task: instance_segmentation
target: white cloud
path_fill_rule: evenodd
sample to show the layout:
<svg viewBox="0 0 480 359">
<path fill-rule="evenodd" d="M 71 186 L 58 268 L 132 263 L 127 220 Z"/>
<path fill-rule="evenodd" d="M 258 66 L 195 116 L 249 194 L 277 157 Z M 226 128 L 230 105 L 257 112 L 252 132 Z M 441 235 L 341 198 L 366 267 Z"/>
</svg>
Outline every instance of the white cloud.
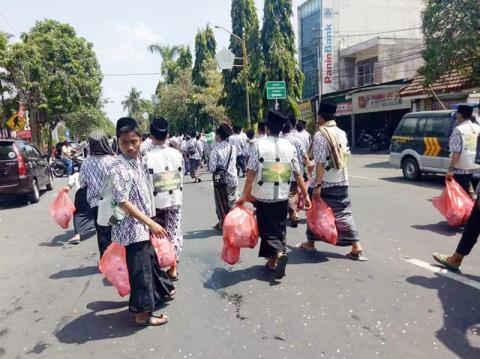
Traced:
<svg viewBox="0 0 480 359">
<path fill-rule="evenodd" d="M 106 59 L 110 61 L 126 61 L 130 62 L 132 61 L 137 62 L 141 62 L 145 61 L 146 57 L 146 51 L 141 51 L 133 46 L 129 44 L 124 44 L 126 45 L 121 45 L 117 47 L 113 47 L 108 49 L 104 51 L 97 51 L 97 52 L 101 58 Z"/>
<path fill-rule="evenodd" d="M 128 24 L 120 24 L 116 26 L 116 31 L 124 34 L 131 40 L 142 43 L 148 45 L 157 42 L 161 41 L 161 36 L 152 29 L 147 26 L 144 22 L 140 22 L 134 25 Z"/>
</svg>

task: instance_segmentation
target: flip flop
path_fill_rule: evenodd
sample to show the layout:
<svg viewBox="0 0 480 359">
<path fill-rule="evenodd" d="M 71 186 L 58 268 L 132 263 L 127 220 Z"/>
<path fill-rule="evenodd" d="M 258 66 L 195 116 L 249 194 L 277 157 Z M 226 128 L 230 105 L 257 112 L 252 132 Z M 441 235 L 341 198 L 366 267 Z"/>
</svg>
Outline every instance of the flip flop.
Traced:
<svg viewBox="0 0 480 359">
<path fill-rule="evenodd" d="M 160 326 L 168 323 L 168 318 L 162 314 L 159 316 L 155 316 L 150 314 L 147 319 L 143 322 L 139 322 L 135 320 L 136 324 L 139 326 L 145 327 L 152 326 Z M 163 319 L 163 321 L 158 322 L 154 322 L 154 318 L 159 319 Z"/>
<path fill-rule="evenodd" d="M 299 243 L 298 242 L 295 246 L 296 249 L 300 249 L 300 250 L 312 252 L 316 252 L 317 250 L 314 246 L 313 248 L 307 247 L 305 247 L 303 242 Z"/>
<path fill-rule="evenodd" d="M 362 252 L 357 253 L 355 254 L 351 252 L 347 254 L 346 257 L 352 260 L 357 261 L 365 262 L 368 261 L 368 258 L 364 256 L 363 256 Z"/>
<path fill-rule="evenodd" d="M 286 255 L 282 255 L 278 258 L 277 263 L 277 265 L 275 269 L 275 279 L 282 279 L 285 275 L 286 266 L 288 262 L 288 258 Z"/>
<path fill-rule="evenodd" d="M 460 270 L 460 266 L 459 265 L 455 265 L 448 262 L 448 255 L 444 255 L 436 252 L 432 254 L 434 260 L 448 269 L 455 270 L 453 271 L 458 271 Z"/>
</svg>

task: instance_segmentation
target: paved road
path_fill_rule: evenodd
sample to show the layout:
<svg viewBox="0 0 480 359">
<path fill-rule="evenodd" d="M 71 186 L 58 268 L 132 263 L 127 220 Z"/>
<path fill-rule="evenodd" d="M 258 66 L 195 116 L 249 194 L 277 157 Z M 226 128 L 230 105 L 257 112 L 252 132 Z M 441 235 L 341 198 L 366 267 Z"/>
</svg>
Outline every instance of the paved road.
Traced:
<svg viewBox="0 0 480 359">
<path fill-rule="evenodd" d="M 256 250 L 243 250 L 240 264 L 230 267 L 220 260 L 221 237 L 209 228 L 215 221 L 211 185 L 206 174 L 201 185 L 187 184 L 185 192 L 185 247 L 176 299 L 164 309 L 171 321 L 166 327 L 138 329 L 126 309 L 126 300 L 119 298 L 114 289 L 106 284 L 97 270 L 97 250 L 95 238 L 76 246 L 63 245 L 73 232 L 65 232 L 55 225 L 48 216 L 47 208 L 54 193 L 45 193 L 37 205 L 17 207 L 4 203 L 0 210 L 0 272 L 2 287 L 0 293 L 0 358 L 11 358 L 162 358 L 410 358 L 480 358 L 480 251 L 478 247 L 465 263 L 462 277 L 435 273 L 425 263 L 431 263 L 432 250 L 449 252 L 455 248 L 460 232 L 450 228 L 428 201 L 442 190 L 442 178 L 432 176 L 419 183 L 407 183 L 387 164 L 387 156 L 354 156 L 351 165 L 351 191 L 355 214 L 369 263 L 358 263 L 345 259 L 346 249 L 320 244 L 318 253 L 304 253 L 292 250 L 286 278 L 277 284 L 265 270 Z M 289 246 L 304 239 L 305 224 L 288 231 Z"/>
</svg>

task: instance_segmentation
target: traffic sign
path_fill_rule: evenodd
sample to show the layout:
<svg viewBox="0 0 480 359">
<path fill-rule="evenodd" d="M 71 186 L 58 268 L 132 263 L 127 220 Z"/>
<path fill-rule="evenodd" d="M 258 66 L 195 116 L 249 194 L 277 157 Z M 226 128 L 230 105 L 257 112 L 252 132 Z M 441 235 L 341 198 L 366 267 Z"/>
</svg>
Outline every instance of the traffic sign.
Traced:
<svg viewBox="0 0 480 359">
<path fill-rule="evenodd" d="M 233 68 L 234 64 L 235 56 L 231 51 L 226 48 L 223 48 L 220 52 L 215 55 L 216 59 L 219 66 L 221 70 L 230 70 Z"/>
<path fill-rule="evenodd" d="M 287 96 L 286 87 L 285 81 L 268 81 L 267 84 L 267 99 L 269 100 L 273 100 L 286 99 Z"/>
</svg>

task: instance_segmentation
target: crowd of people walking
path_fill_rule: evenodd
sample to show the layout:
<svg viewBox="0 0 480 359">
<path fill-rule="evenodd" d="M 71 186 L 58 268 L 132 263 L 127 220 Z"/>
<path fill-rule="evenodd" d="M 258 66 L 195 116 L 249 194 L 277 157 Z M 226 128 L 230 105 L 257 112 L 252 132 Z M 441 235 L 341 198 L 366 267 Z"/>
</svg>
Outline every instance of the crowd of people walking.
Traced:
<svg viewBox="0 0 480 359">
<path fill-rule="evenodd" d="M 226 216 L 235 206 L 251 202 L 254 207 L 261 241 L 258 256 L 266 259 L 266 266 L 278 281 L 285 276 L 288 257 L 286 244 L 287 224 L 297 228 L 299 221 L 299 197 L 303 197 L 303 208 L 309 210 L 314 202 L 322 199 L 333 211 L 338 235 L 337 246 L 351 247 L 345 256 L 351 260 L 367 262 L 354 219 L 349 190 L 347 160 L 350 154 L 346 133 L 335 122 L 336 104 L 323 101 L 319 106 L 317 130 L 312 139 L 303 122 L 274 110 L 268 112 L 265 121 L 258 123 L 257 134 L 252 128 L 244 133 L 243 128 L 223 123 L 216 128 L 214 144 L 210 144 L 197 132 L 177 137 L 170 134 L 168 120 L 157 117 L 151 122 L 149 137 L 143 139 L 136 121 L 130 118 L 119 118 L 116 128 L 116 143 L 119 155 L 112 148 L 110 139 L 98 130 L 91 133 L 88 140 L 88 155 L 80 171 L 63 190 L 68 191 L 76 184 L 76 235 L 72 243 L 79 243 L 89 218 L 93 221 L 97 234 L 100 259 L 112 241 L 125 246 L 127 266 L 131 289 L 129 307 L 139 325 L 155 326 L 167 323 L 168 317 L 155 314 L 165 302 L 174 299 L 183 245 L 182 216 L 184 177 L 189 173 L 193 183 L 201 183 L 200 169 L 203 161 L 212 175 L 214 202 L 217 220 L 213 227 L 221 231 Z M 458 111 L 459 124 L 452 137 L 452 164 L 447 179 L 455 177 L 469 190 L 472 173 L 480 168 L 475 162 L 470 139 L 480 133 L 480 126 L 469 123 L 471 111 L 462 107 Z M 480 207 L 477 200 L 456 253 L 451 256 L 434 254 L 434 259 L 451 269 L 458 269 L 464 256 L 469 254 L 480 233 L 479 220 Z M 159 266 L 151 239 L 151 235 L 168 238 L 174 249 L 177 264 L 165 271 Z M 319 239 L 307 224 L 306 240 L 296 244 L 296 250 L 315 251 Z M 239 190 L 241 176 L 245 178 L 243 189 Z M 104 200 L 108 190 L 114 200 Z M 461 143 L 470 143 L 467 150 Z"/>
</svg>

